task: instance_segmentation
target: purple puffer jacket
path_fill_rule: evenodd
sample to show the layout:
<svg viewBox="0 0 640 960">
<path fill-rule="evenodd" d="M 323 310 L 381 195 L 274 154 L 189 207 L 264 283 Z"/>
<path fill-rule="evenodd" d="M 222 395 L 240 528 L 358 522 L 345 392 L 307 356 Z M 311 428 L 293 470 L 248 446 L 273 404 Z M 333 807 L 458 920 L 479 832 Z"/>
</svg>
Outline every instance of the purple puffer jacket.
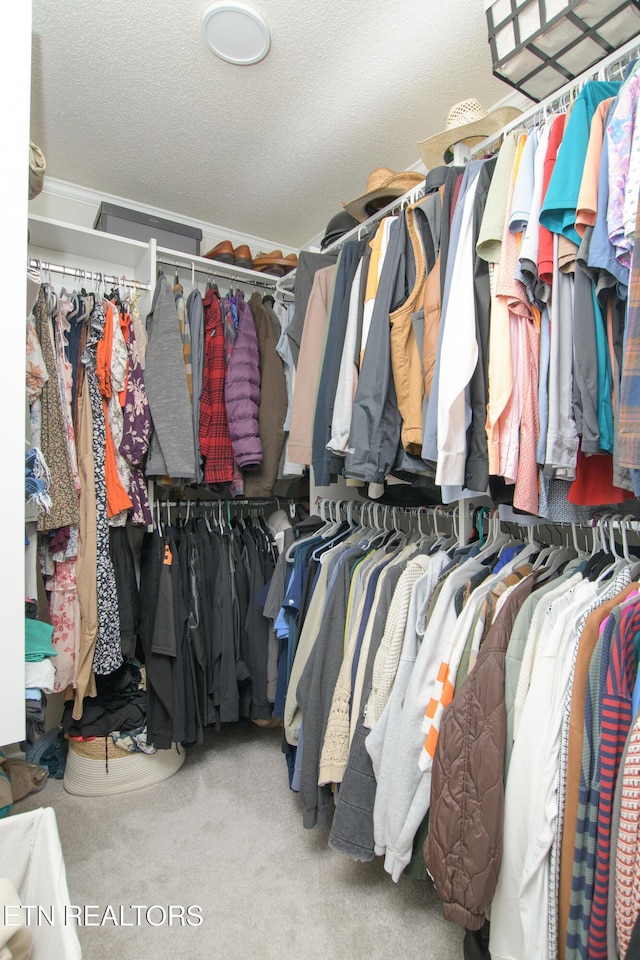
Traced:
<svg viewBox="0 0 640 960">
<path fill-rule="evenodd" d="M 241 291 L 237 295 L 238 319 L 238 333 L 228 365 L 225 386 L 225 395 L 228 423 L 235 459 L 239 467 L 243 469 L 258 468 L 262 463 L 263 455 L 259 429 L 260 379 L 260 359 L 258 341 L 254 319 Z"/>
</svg>

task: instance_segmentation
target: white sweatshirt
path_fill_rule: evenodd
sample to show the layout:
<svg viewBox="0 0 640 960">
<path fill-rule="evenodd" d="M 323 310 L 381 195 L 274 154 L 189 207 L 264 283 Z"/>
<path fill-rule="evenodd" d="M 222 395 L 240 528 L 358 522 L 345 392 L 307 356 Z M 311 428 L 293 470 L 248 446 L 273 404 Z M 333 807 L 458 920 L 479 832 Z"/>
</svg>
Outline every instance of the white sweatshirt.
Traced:
<svg viewBox="0 0 640 960">
<path fill-rule="evenodd" d="M 460 232 L 452 274 L 450 293 L 443 318 L 443 333 L 441 347 L 437 421 L 438 455 L 435 483 L 441 485 L 464 485 L 467 445 L 467 410 L 466 389 L 474 374 L 478 357 L 478 346 L 476 336 L 474 292 L 474 251 L 472 245 L 474 203 L 478 185 L 477 177 L 469 188 L 465 197 Z"/>
<path fill-rule="evenodd" d="M 365 744 L 371 758 L 377 783 L 374 811 L 374 837 L 376 854 L 385 856 L 385 869 L 396 882 L 411 859 L 413 840 L 429 806 L 431 783 L 431 770 L 421 771 L 418 763 L 424 740 L 422 726 L 425 708 L 433 693 L 439 664 L 449 656 L 456 622 L 454 595 L 458 588 L 483 567 L 476 559 L 468 559 L 458 569 L 451 572 L 443 585 L 425 632 L 424 578 L 417 582 L 412 599 L 413 623 L 417 622 L 417 630 L 405 632 L 403 649 L 393 690 L 379 721 L 366 739 Z M 419 636 L 424 630 L 424 636 L 418 651 Z"/>
<path fill-rule="evenodd" d="M 522 715 L 519 735 L 514 745 L 505 792 L 503 859 L 491 911 L 490 953 L 494 960 L 550 960 L 548 916 L 549 879 L 549 856 L 557 819 L 557 772 L 565 698 L 571 667 L 573 647 L 577 641 L 576 627 L 585 608 L 597 593 L 598 587 L 588 580 L 571 587 L 546 610 L 544 630 L 538 646 L 529 692 Z"/>
<path fill-rule="evenodd" d="M 415 585 L 423 574 L 427 574 L 421 588 L 430 599 L 440 573 L 449 559 L 443 550 L 430 557 L 419 556 L 409 563 L 398 583 L 391 603 L 383 636 L 375 658 L 372 676 L 372 689 L 367 705 L 365 727 L 372 729 L 379 719 L 392 691 L 395 681 L 404 644 L 404 636 L 407 630 L 415 632 L 416 624 L 411 619 L 409 608 Z"/>
</svg>

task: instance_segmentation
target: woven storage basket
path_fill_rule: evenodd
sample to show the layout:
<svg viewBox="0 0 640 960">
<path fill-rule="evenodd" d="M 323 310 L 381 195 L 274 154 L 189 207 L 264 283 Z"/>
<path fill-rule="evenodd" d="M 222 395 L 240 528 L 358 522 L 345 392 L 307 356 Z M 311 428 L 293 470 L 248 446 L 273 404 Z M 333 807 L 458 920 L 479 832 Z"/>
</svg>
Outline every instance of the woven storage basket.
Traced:
<svg viewBox="0 0 640 960">
<path fill-rule="evenodd" d="M 90 759 L 100 760 L 122 758 L 129 756 L 129 752 L 115 745 L 111 737 L 103 738 L 102 737 L 86 741 L 69 738 L 69 749 L 81 756 Z"/>
<path fill-rule="evenodd" d="M 178 749 L 175 744 L 168 750 L 158 750 L 154 754 L 130 753 L 115 746 L 111 740 L 107 739 L 107 754 L 105 758 L 105 739 L 101 738 L 93 741 L 79 743 L 71 740 L 66 764 L 63 786 L 68 793 L 79 796 L 107 796 L 131 791 L 155 784 L 167 779 L 179 770 L 185 759 L 185 752 L 183 748 Z M 89 755 L 83 752 L 88 749 Z"/>
</svg>

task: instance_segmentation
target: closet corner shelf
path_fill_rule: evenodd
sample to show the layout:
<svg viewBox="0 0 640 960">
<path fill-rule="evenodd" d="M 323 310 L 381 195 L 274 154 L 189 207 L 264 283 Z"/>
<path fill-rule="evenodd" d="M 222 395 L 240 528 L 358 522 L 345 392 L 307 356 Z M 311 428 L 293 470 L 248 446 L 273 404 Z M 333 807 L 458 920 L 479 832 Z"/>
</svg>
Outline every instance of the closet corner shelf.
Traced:
<svg viewBox="0 0 640 960">
<path fill-rule="evenodd" d="M 158 262 L 191 269 L 192 265 L 196 271 L 210 274 L 217 277 L 233 279 L 247 283 L 258 282 L 262 285 L 276 286 L 278 277 L 258 271 L 240 267 L 200 256 L 196 256 L 162 247 L 157 247 L 156 257 Z"/>
<path fill-rule="evenodd" d="M 89 228 L 30 214 L 28 222 L 29 228 L 29 246 L 69 254 L 81 256 L 94 260 L 126 267 L 138 267 L 143 261 L 149 250 L 149 244 L 94 230 Z"/>
</svg>

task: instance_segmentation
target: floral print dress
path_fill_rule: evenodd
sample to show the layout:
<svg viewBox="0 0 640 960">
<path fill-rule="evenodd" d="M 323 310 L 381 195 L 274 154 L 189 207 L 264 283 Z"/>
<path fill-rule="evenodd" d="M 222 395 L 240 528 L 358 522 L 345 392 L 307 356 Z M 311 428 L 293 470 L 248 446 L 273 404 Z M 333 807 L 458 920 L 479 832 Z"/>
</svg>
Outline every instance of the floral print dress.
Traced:
<svg viewBox="0 0 640 960">
<path fill-rule="evenodd" d="M 38 523 L 38 531 L 48 531 L 78 523 L 79 516 L 78 495 L 75 488 L 69 452 L 56 366 L 53 327 L 44 290 L 41 288 L 34 311 L 35 327 L 48 377 L 42 388 L 41 403 L 41 450 L 51 475 L 50 493 L 52 504 L 50 511 L 40 516 Z"/>
<path fill-rule="evenodd" d="M 124 410 L 123 435 L 118 450 L 130 465 L 130 476 L 129 495 L 133 505 L 131 513 L 131 523 L 139 525 L 152 525 L 153 519 L 148 499 L 147 487 L 141 467 L 148 448 L 152 432 L 152 422 L 140 360 L 136 330 L 132 322 L 129 329 L 127 347 L 129 361 Z"/>
<path fill-rule="evenodd" d="M 96 540 L 97 552 L 96 565 L 98 616 L 98 630 L 93 662 L 93 669 L 96 674 L 109 674 L 123 664 L 120 639 L 120 621 L 115 576 L 109 550 L 109 528 L 107 518 L 107 495 L 105 477 L 105 459 L 106 435 L 103 405 L 96 370 L 97 346 L 103 334 L 105 321 L 105 306 L 97 304 L 91 316 L 90 329 L 83 359 L 86 367 L 88 388 L 93 420 L 93 446 L 96 511 Z"/>
</svg>

